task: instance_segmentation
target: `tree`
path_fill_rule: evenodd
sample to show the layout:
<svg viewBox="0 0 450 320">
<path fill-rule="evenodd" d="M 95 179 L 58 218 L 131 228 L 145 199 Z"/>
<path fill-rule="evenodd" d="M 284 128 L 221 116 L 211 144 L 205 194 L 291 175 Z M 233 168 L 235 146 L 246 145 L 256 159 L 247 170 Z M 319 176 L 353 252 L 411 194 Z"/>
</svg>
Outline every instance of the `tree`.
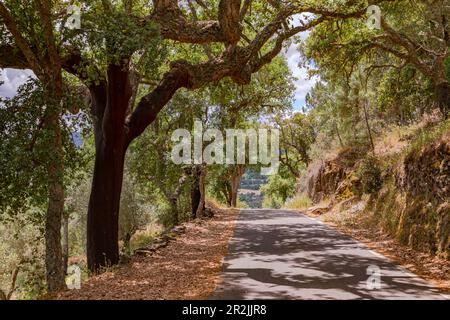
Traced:
<svg viewBox="0 0 450 320">
<path fill-rule="evenodd" d="M 273 60 L 271 64 L 264 67 L 254 75 L 250 84 L 242 86 L 235 84 L 230 81 L 223 81 L 218 85 L 209 88 L 209 103 L 213 106 L 217 106 L 217 112 L 213 112 L 207 124 L 212 125 L 220 130 L 233 129 L 243 130 L 250 129 L 258 129 L 258 123 L 269 117 L 274 113 L 283 113 L 292 109 L 292 103 L 294 91 L 294 79 L 290 71 L 284 58 L 278 57 Z M 254 165 L 235 164 L 237 165 L 226 165 L 216 169 L 215 179 L 224 181 L 215 181 L 215 189 L 223 195 L 228 205 L 232 207 L 237 207 L 238 191 L 242 177 L 248 167 L 257 167 Z"/>
<path fill-rule="evenodd" d="M 47 150 L 54 160 L 46 162 L 46 174 L 49 178 L 47 186 L 48 192 L 48 204 L 46 218 L 46 256 L 47 282 L 49 291 L 55 291 L 65 287 L 62 263 L 62 251 L 60 241 L 61 220 L 64 208 L 64 195 L 62 178 L 64 170 L 63 161 L 63 147 L 61 127 L 59 122 L 62 111 L 63 86 L 62 65 L 54 32 L 54 21 L 52 21 L 52 5 L 50 0 L 35 1 L 32 6 L 24 8 L 21 3 L 10 1 L 0 2 L 0 14 L 3 24 L 1 28 L 2 32 L 2 56 L 7 55 L 4 59 L 9 60 L 13 59 L 10 64 L 6 61 L 6 67 L 25 67 L 32 70 L 40 81 L 44 92 L 45 106 L 42 116 L 42 130 L 46 131 Z M 27 26 L 30 21 L 34 22 L 31 28 Z M 23 33 L 24 29 L 30 30 L 28 34 Z M 16 60 L 14 57 L 18 52 L 19 56 Z M 5 63 L 0 63 L 3 67 Z"/>
<path fill-rule="evenodd" d="M 314 143 L 316 135 L 316 130 L 308 117 L 301 113 L 296 113 L 284 118 L 277 116 L 275 119 L 276 126 L 280 131 L 280 147 L 281 151 L 280 158 L 281 163 L 297 178 L 299 178 L 301 174 L 301 169 L 308 165 L 311 161 L 309 153 L 310 147 Z"/>
<path fill-rule="evenodd" d="M 435 95 L 435 101 L 445 118 L 449 112 L 450 96 L 450 85 L 445 73 L 445 62 L 449 56 L 450 37 L 448 30 L 448 18 L 450 14 L 448 5 L 443 1 L 417 1 L 414 5 L 408 1 L 396 1 L 382 5 L 381 30 L 369 30 L 362 21 L 353 19 L 329 21 L 314 30 L 307 46 L 307 58 L 313 58 L 321 67 L 325 67 L 330 71 L 340 71 L 350 78 L 351 73 L 356 72 L 358 65 L 365 64 L 368 75 L 375 69 L 387 70 L 392 68 L 400 72 L 407 66 L 411 66 L 424 75 L 430 82 Z"/>
<path fill-rule="evenodd" d="M 37 224 L 34 219 L 33 209 L 28 209 L 19 216 L 12 219 L 4 219 L 0 225 L 0 255 L 2 258 L 0 264 L 0 300 L 9 300 L 17 296 L 36 296 L 42 291 L 45 279 L 45 267 L 43 262 L 45 257 L 42 224 Z M 23 287 L 27 287 L 27 292 L 22 291 Z"/>
<path fill-rule="evenodd" d="M 96 120 L 94 126 L 96 153 L 93 182 L 88 214 L 88 226 L 87 251 L 89 267 L 93 272 L 106 265 L 116 264 L 119 258 L 118 245 L 118 218 L 125 154 L 128 147 L 156 118 L 159 113 L 180 88 L 196 89 L 228 77 L 238 84 L 250 83 L 251 75 L 273 60 L 282 49 L 286 40 L 327 20 L 346 17 L 364 16 L 365 12 L 365 1 L 350 1 L 340 9 L 328 1 L 286 3 L 279 1 L 275 2 L 228 0 L 212 1 L 210 7 L 201 2 L 191 3 L 195 10 L 189 15 L 184 11 L 176 0 L 154 0 L 150 13 L 144 2 L 126 0 L 114 4 L 108 0 L 98 1 L 86 1 L 82 18 L 84 27 L 80 30 L 72 32 L 60 31 L 58 45 L 49 41 L 54 38 L 54 24 L 49 20 L 57 11 L 46 0 L 42 16 L 46 19 L 43 24 L 51 59 L 50 63 L 39 63 L 35 58 L 33 47 L 23 45 L 21 34 L 26 31 L 11 27 L 13 19 L 7 18 L 8 8 L 2 5 L 3 21 L 10 24 L 9 32 L 18 35 L 15 42 L 7 43 L 2 52 L 15 52 L 15 55 L 2 55 L 0 66 L 38 69 L 39 65 L 49 66 L 56 79 L 60 79 L 59 66 L 77 76 L 89 89 L 93 114 Z M 133 106 L 130 102 L 136 89 L 132 80 L 135 73 L 135 58 L 143 53 L 158 54 L 158 37 L 182 43 L 202 45 L 206 48 L 207 61 L 194 62 L 176 60 L 171 62 L 168 69 L 157 84 Z M 299 26 L 293 27 L 289 22 L 293 16 L 304 12 L 315 14 L 312 18 L 304 18 Z M 51 198 L 60 204 L 61 192 L 53 186 Z M 59 81 L 43 79 L 54 85 L 57 93 Z M 194 13 L 200 6 L 202 14 Z M 7 3 L 10 10 L 13 4 Z M 55 94 L 49 92 L 50 98 Z"/>
<path fill-rule="evenodd" d="M 124 178 L 124 191 L 121 196 L 121 203 L 119 215 L 119 238 L 123 243 L 123 252 L 128 255 L 131 254 L 130 240 L 136 232 L 147 225 L 150 220 L 149 212 L 146 209 L 144 202 L 143 196 L 138 188 L 139 185 L 134 181 L 130 173 L 126 170 Z"/>
<path fill-rule="evenodd" d="M 263 203 L 263 207 L 275 208 L 281 208 L 288 198 L 292 197 L 295 193 L 295 183 L 296 185 L 295 177 L 291 174 L 289 170 L 282 166 L 277 174 L 270 176 L 266 184 L 262 186 L 260 189 L 264 196 Z"/>
<path fill-rule="evenodd" d="M 170 137 L 174 130 L 182 128 L 192 132 L 195 119 L 201 119 L 207 105 L 208 97 L 203 90 L 193 92 L 189 91 L 179 91 L 159 114 L 157 118 L 135 143 L 131 145 L 128 155 L 133 176 L 135 176 L 149 198 L 154 194 L 161 195 L 163 202 L 169 206 L 167 213 L 160 214 L 161 221 L 165 227 L 171 227 L 185 221 L 188 217 L 181 215 L 186 211 L 192 210 L 197 212 L 198 204 L 190 208 L 180 207 L 180 200 L 187 195 L 188 186 L 192 186 L 197 176 L 194 165 L 177 165 L 170 161 L 171 151 L 174 145 Z M 192 110 L 190 114 L 185 113 L 186 109 Z"/>
<path fill-rule="evenodd" d="M 48 108 L 46 94 L 39 81 L 31 79 L 19 88 L 17 95 L 13 98 L 0 101 L 0 152 L 2 156 L 0 160 L 0 174 L 2 178 L 0 182 L 0 222 L 11 220 L 23 219 L 26 215 L 31 223 L 40 227 L 43 220 L 44 224 L 46 247 L 46 256 L 45 254 L 48 291 L 60 290 L 64 284 L 63 264 L 60 240 L 61 219 L 58 212 L 47 209 L 54 199 L 49 199 L 49 185 L 55 183 L 54 176 L 47 175 L 52 161 L 63 161 L 58 165 L 64 169 L 57 178 L 58 185 L 63 189 L 63 179 L 68 179 L 76 168 L 81 165 L 81 160 L 71 135 L 72 129 L 80 124 L 76 116 L 71 116 L 71 122 L 58 119 L 57 125 L 60 126 L 62 159 L 55 158 L 53 154 L 48 152 L 49 146 L 53 141 L 53 135 L 46 126 Z M 62 98 L 62 105 L 67 106 L 77 101 L 72 97 L 65 94 Z M 69 113 L 63 113 L 68 117 Z"/>
</svg>

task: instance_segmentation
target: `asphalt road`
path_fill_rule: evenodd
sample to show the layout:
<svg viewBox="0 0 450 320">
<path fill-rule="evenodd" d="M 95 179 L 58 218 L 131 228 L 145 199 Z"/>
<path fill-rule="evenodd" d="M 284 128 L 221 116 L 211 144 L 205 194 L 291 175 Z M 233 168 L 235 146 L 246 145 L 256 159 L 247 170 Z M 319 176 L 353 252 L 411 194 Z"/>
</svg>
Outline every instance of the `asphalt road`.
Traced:
<svg viewBox="0 0 450 320">
<path fill-rule="evenodd" d="M 429 283 L 403 269 L 384 257 L 370 250 L 362 244 L 316 220 L 293 211 L 279 210 L 242 210 L 238 219 L 234 235 L 230 241 L 229 253 L 224 262 L 220 285 L 211 299 L 321 299 L 448 299 Z"/>
</svg>

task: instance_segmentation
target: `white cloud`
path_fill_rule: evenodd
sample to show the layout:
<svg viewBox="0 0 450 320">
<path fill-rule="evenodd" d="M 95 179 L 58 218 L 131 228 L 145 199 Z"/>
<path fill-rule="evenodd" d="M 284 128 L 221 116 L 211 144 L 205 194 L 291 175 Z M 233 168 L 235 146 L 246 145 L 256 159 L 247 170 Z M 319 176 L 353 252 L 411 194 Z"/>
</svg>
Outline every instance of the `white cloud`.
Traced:
<svg viewBox="0 0 450 320">
<path fill-rule="evenodd" d="M 307 94 L 315 84 L 318 80 L 318 78 L 314 77 L 310 79 L 306 68 L 299 66 L 301 58 L 300 54 L 295 43 L 293 43 L 289 48 L 285 54 L 289 68 L 293 74 L 297 79 L 295 82 L 296 91 L 295 92 L 295 108 L 298 109 L 305 105 L 305 98 Z"/>
<path fill-rule="evenodd" d="M 11 69 L 7 68 L 0 71 L 0 82 L 4 82 L 0 87 L 0 96 L 6 98 L 10 98 L 14 96 L 17 92 L 17 90 L 20 86 L 26 82 L 29 77 L 34 77 L 34 73 L 30 70 L 25 70 Z"/>
<path fill-rule="evenodd" d="M 298 51 L 296 43 L 292 43 L 288 49 L 284 54 L 287 60 L 288 65 L 291 71 L 296 78 L 295 85 L 296 89 L 294 106 L 296 110 L 298 110 L 305 105 L 305 98 L 307 94 L 319 79 L 316 77 L 309 79 L 308 73 L 306 68 L 299 66 L 301 58 L 300 52 Z M 293 16 L 292 25 L 294 27 L 299 25 L 300 21 L 304 21 L 309 19 L 312 15 L 307 13 L 305 14 Z M 300 40 L 306 40 L 310 32 L 306 31 L 299 34 Z"/>
</svg>

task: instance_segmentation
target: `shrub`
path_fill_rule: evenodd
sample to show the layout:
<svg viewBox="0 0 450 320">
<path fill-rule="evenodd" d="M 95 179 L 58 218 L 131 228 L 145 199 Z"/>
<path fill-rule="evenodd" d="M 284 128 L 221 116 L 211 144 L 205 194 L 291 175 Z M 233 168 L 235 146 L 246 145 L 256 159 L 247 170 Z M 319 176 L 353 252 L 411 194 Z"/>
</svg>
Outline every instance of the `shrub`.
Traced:
<svg viewBox="0 0 450 320">
<path fill-rule="evenodd" d="M 237 208 L 242 209 L 247 209 L 251 207 L 244 201 L 241 201 L 239 198 L 237 201 Z"/>
<path fill-rule="evenodd" d="M 358 170 L 357 175 L 361 182 L 362 186 L 362 190 L 364 193 L 371 194 L 378 192 L 381 189 L 382 185 L 381 169 L 377 160 L 374 156 L 367 156 L 362 162 Z"/>
</svg>

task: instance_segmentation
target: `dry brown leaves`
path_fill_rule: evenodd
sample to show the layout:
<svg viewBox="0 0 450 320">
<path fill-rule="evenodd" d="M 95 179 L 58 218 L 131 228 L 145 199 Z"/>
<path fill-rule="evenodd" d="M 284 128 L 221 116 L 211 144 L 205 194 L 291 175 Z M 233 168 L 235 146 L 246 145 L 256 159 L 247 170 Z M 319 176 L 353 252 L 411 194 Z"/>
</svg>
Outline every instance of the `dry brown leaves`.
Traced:
<svg viewBox="0 0 450 320">
<path fill-rule="evenodd" d="M 221 269 L 223 257 L 228 253 L 228 243 L 233 231 L 238 210 L 221 210 L 210 220 L 186 224 L 186 233 L 171 243 L 165 248 L 148 257 L 133 257 L 130 263 L 113 270 L 91 278 L 83 284 L 81 290 L 65 291 L 59 295 L 57 299 L 70 300 L 92 300 L 115 299 L 126 300 L 130 299 L 137 300 L 153 300 L 204 299 L 209 297 L 214 290 L 219 280 L 218 276 Z"/>
</svg>

